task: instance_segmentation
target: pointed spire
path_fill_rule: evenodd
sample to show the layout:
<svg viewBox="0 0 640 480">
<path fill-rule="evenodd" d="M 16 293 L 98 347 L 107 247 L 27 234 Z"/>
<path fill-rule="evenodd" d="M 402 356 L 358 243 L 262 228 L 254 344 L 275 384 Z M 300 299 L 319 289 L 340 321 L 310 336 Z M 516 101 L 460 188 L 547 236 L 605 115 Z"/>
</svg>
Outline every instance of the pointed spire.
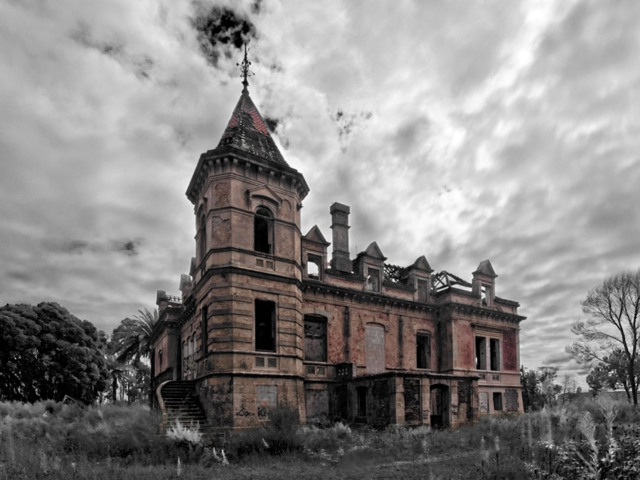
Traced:
<svg viewBox="0 0 640 480">
<path fill-rule="evenodd" d="M 249 95 L 247 78 L 254 74 L 249 69 L 251 63 L 248 59 L 246 43 L 244 58 L 241 64 L 237 64 L 241 69 L 243 77 L 243 91 L 217 147 L 229 147 L 252 154 L 277 166 L 289 167 L 284 159 L 269 132 L 267 125 Z"/>
<path fill-rule="evenodd" d="M 255 74 L 249 70 L 251 63 L 248 59 L 248 54 L 247 45 L 245 42 L 244 47 L 244 58 L 242 62 L 236 65 L 240 67 L 243 78 L 243 93 L 246 93 L 248 90 L 248 86 L 249 84 L 247 78 Z"/>
</svg>

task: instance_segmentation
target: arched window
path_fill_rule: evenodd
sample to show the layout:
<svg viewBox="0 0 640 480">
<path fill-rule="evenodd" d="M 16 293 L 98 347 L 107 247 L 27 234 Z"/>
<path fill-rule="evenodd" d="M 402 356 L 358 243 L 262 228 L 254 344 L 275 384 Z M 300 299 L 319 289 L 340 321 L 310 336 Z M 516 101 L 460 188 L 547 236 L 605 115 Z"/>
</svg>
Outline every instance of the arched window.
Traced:
<svg viewBox="0 0 640 480">
<path fill-rule="evenodd" d="M 254 250 L 263 253 L 272 253 L 273 241 L 273 215 L 266 207 L 259 207 L 256 212 L 254 219 Z"/>
</svg>

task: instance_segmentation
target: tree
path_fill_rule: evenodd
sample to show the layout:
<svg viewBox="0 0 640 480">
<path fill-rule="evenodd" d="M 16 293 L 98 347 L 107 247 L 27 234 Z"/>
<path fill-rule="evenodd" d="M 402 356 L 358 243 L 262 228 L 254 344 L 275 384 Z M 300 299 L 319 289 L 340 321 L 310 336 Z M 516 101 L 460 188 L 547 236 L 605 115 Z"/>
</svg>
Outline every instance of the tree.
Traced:
<svg viewBox="0 0 640 480">
<path fill-rule="evenodd" d="M 100 334 L 90 322 L 80 320 L 56 303 L 41 303 L 37 306 L 23 305 L 7 305 L 0 308 L 0 400 L 31 402 L 48 399 L 61 401 L 67 396 L 88 404 L 94 401 L 105 386 L 107 375 Z"/>
<path fill-rule="evenodd" d="M 131 378 L 133 368 L 130 366 L 118 361 L 114 355 L 108 354 L 106 357 L 106 361 L 109 380 L 109 391 L 111 400 L 114 404 L 117 400 L 117 393 L 120 385 L 122 392 L 122 387 L 126 381 Z"/>
<path fill-rule="evenodd" d="M 541 409 L 544 404 L 544 396 L 541 392 L 539 379 L 535 371 L 526 369 L 523 365 L 520 369 L 522 389 L 523 405 L 525 411 L 536 411 Z"/>
<path fill-rule="evenodd" d="M 612 390 L 616 388 L 617 378 L 611 374 L 610 366 L 603 362 L 598 362 L 589 373 L 586 378 L 587 383 L 593 396 L 597 396 L 601 391 Z"/>
<path fill-rule="evenodd" d="M 582 309 L 587 318 L 573 323 L 572 331 L 580 339 L 566 349 L 579 363 L 590 366 L 597 362 L 605 363 L 614 369 L 620 369 L 630 399 L 635 406 L 638 402 L 638 380 L 640 337 L 640 270 L 633 272 L 622 272 L 607 279 L 599 286 L 588 293 L 587 297 L 582 303 Z"/>
<path fill-rule="evenodd" d="M 574 377 L 570 375 L 566 374 L 563 377 L 561 388 L 562 388 L 561 397 L 562 395 L 562 404 L 568 403 L 574 400 L 580 392 L 580 387 L 578 387 L 577 383 Z"/>
<path fill-rule="evenodd" d="M 538 369 L 538 376 L 541 386 L 541 392 L 544 397 L 544 401 L 545 405 L 552 405 L 555 401 L 559 393 L 562 393 L 562 386 L 555 383 L 556 378 L 557 380 L 558 369 L 557 367 L 547 366 L 543 366 Z"/>
<path fill-rule="evenodd" d="M 154 309 L 153 313 L 147 309 L 143 310 L 138 310 L 139 314 L 131 318 L 125 318 L 118 327 L 115 328 L 112 336 L 113 350 L 118 361 L 126 363 L 134 363 L 140 360 L 141 357 L 149 357 L 152 348 L 151 341 L 151 336 L 158 320 L 158 311 Z"/>
<path fill-rule="evenodd" d="M 562 391 L 563 387 L 555 383 L 558 371 L 557 367 L 543 366 L 536 371 L 527 369 L 522 365 L 520 369 L 523 401 L 523 406 L 526 411 L 535 411 L 540 410 L 546 405 L 551 405 L 555 401 L 558 394 Z"/>
<path fill-rule="evenodd" d="M 134 396 L 139 395 L 140 390 L 149 392 L 149 401 L 153 404 L 153 395 L 150 390 L 151 378 L 151 371 L 140 362 L 140 358 L 149 358 L 153 362 L 151 355 L 152 346 L 151 339 L 154 329 L 158 321 L 158 310 L 151 312 L 147 309 L 137 311 L 140 313 L 132 318 L 125 318 L 118 327 L 114 329 L 111 341 L 111 349 L 114 353 L 117 361 L 128 365 L 130 369 L 129 375 L 137 381 L 126 382 L 129 387 L 135 384 Z M 131 400 L 132 392 L 128 390 L 128 401 Z"/>
</svg>

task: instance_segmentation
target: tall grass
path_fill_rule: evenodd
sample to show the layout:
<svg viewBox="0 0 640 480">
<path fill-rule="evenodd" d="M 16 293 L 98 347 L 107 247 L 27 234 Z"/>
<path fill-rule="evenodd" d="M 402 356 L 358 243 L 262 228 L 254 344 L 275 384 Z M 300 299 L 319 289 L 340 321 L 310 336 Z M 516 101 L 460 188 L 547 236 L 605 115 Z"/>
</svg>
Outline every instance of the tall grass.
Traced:
<svg viewBox="0 0 640 480">
<path fill-rule="evenodd" d="M 45 402 L 32 405 L 0 403 L 0 479 L 75 478 L 113 479 L 122 478 L 150 479 L 241 478 L 340 478 L 469 479 L 640 479 L 640 414 L 628 406 L 599 401 L 512 417 L 493 417 L 456 430 L 432 431 L 427 427 L 375 430 L 367 427 L 355 428 L 339 423 L 327 428 L 298 425 L 297 410 L 285 406 L 269 412 L 269 419 L 261 426 L 213 440 L 178 423 L 161 435 L 158 430 L 159 417 L 141 406 L 82 407 Z"/>
</svg>

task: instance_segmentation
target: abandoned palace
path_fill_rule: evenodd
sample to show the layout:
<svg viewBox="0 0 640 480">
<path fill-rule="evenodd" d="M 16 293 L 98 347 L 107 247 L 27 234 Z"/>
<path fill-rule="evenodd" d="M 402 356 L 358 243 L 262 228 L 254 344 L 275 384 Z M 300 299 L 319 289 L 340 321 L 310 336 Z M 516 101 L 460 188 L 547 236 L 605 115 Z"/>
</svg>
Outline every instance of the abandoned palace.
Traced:
<svg viewBox="0 0 640 480">
<path fill-rule="evenodd" d="M 201 155 L 186 193 L 195 210 L 195 252 L 188 275 L 181 275 L 179 297 L 158 290 L 159 321 L 153 334 L 152 385 L 166 422 L 173 409 L 186 408 L 187 396 L 200 412 L 199 418 L 212 430 L 255 426 L 264 421 L 270 407 L 285 404 L 297 409 L 301 422 L 337 420 L 375 425 L 422 425 L 457 427 L 486 415 L 523 412 L 519 367 L 519 303 L 497 297 L 497 276 L 489 260 L 481 261 L 468 281 L 445 271 L 434 272 L 424 255 L 403 268 L 389 264 L 375 241 L 351 259 L 349 244 L 349 206 L 339 203 L 331 204 L 331 244 L 316 225 L 303 235 L 301 231 L 301 206 L 309 188 L 302 174 L 286 163 L 249 94 L 245 74 L 243 91 L 217 147 Z"/>
</svg>

